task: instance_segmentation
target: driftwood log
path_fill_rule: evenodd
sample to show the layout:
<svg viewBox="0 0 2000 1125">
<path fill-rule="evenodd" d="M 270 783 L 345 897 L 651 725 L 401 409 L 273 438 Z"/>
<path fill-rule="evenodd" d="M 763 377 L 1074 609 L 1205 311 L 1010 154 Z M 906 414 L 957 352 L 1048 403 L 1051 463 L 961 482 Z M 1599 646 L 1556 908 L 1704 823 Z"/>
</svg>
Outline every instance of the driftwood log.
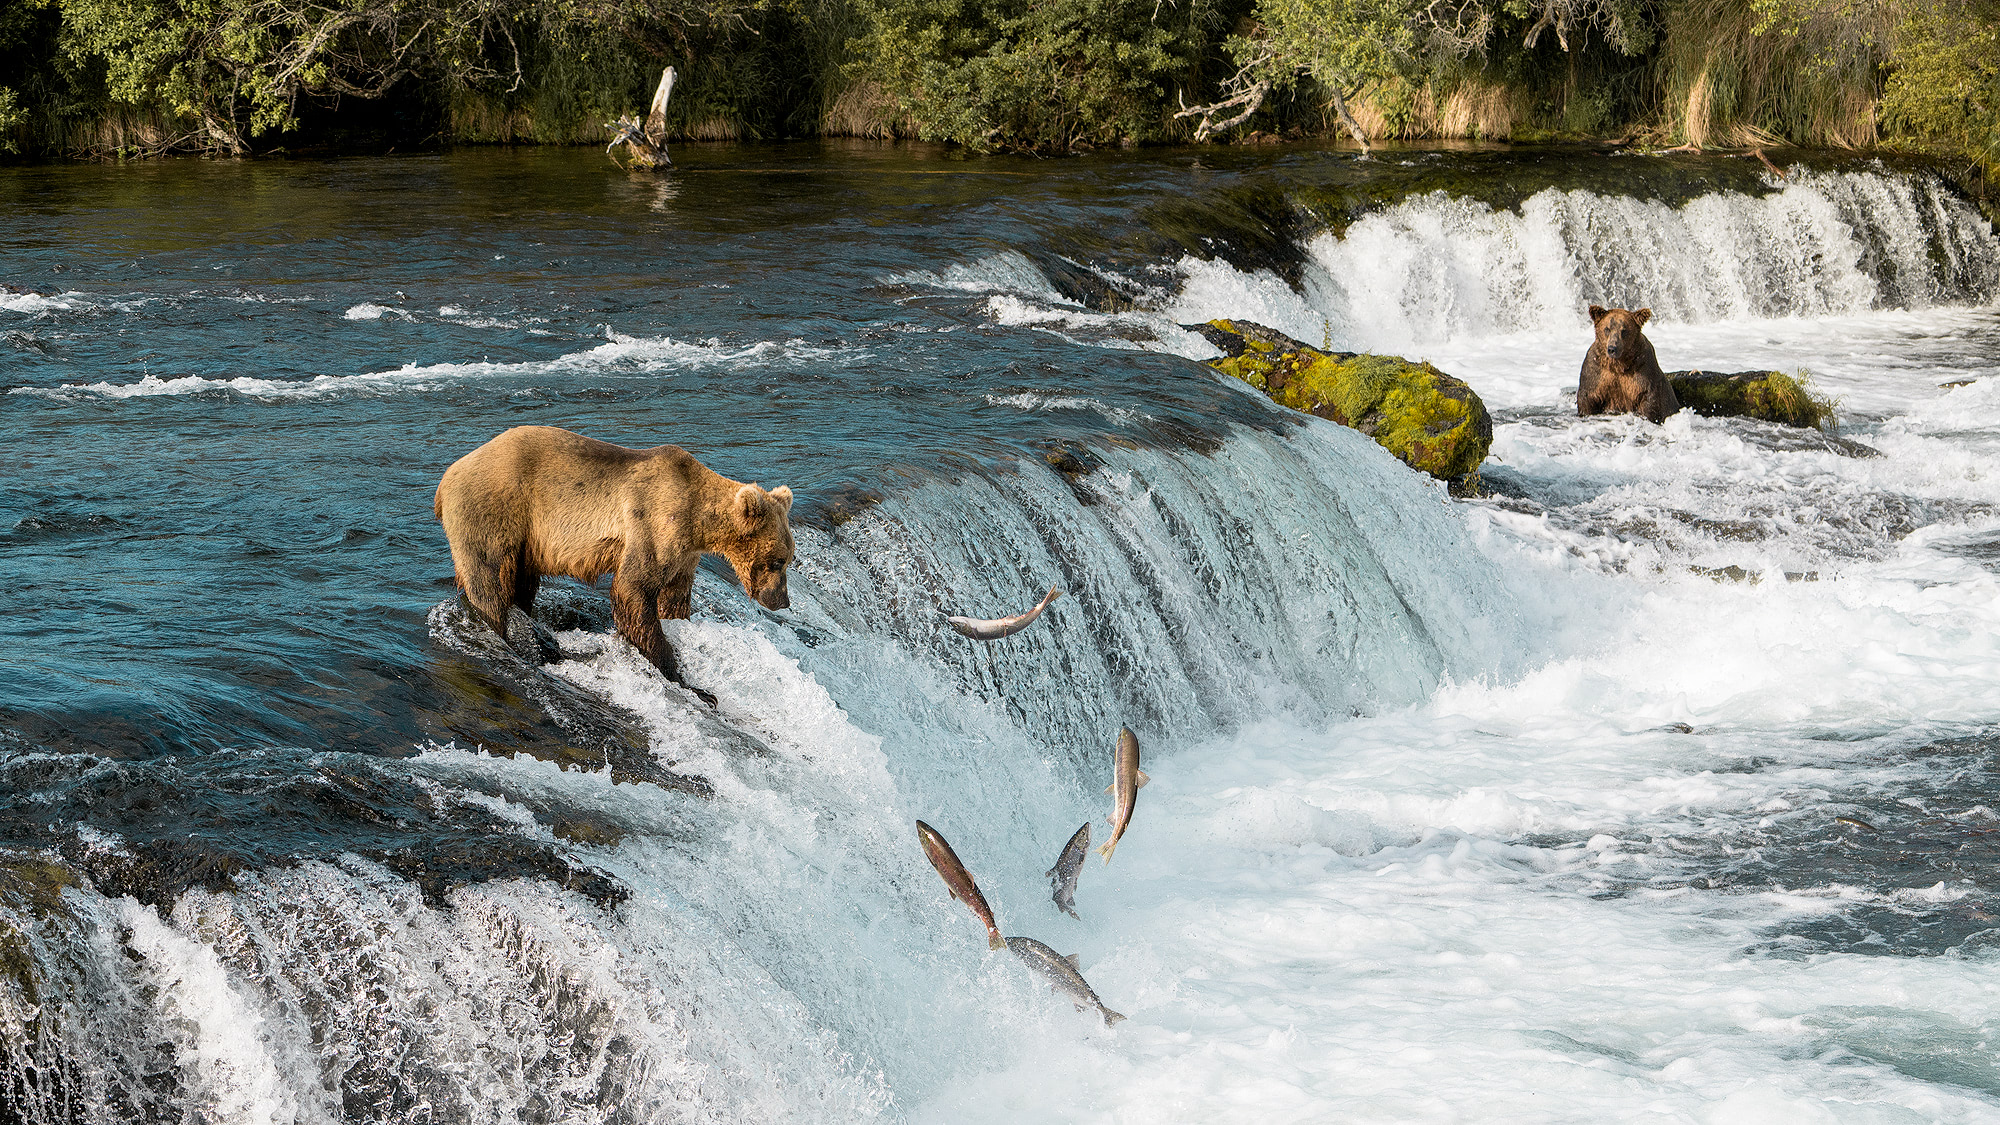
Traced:
<svg viewBox="0 0 2000 1125">
<path fill-rule="evenodd" d="M 612 151 L 622 144 L 628 147 L 633 168 L 665 170 L 673 167 L 666 145 L 665 111 L 677 76 L 675 68 L 670 66 L 664 70 L 647 115 L 643 121 L 633 116 L 622 117 L 609 125 L 615 132 L 606 152 Z"/>
</svg>

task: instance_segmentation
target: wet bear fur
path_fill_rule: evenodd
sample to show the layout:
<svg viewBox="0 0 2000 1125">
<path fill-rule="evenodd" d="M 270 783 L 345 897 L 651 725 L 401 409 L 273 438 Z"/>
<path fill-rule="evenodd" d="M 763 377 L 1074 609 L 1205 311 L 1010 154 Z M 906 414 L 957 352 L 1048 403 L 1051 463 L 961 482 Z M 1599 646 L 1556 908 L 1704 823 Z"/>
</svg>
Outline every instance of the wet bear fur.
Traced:
<svg viewBox="0 0 2000 1125">
<path fill-rule="evenodd" d="M 544 425 L 509 429 L 448 467 L 435 494 L 434 508 L 450 543 L 457 582 L 473 612 L 505 638 L 510 606 L 530 613 L 543 576 L 566 576 L 589 585 L 606 573 L 615 575 L 610 593 L 616 630 L 671 679 L 681 683 L 677 662 L 658 620 L 688 618 L 695 570 L 703 553 L 720 554 L 730 563 L 748 595 L 770 609 L 789 607 L 785 571 L 795 552 L 788 519 L 793 496 L 788 486 L 770 490 L 724 478 L 675 445 L 633 450 Z"/>
<path fill-rule="evenodd" d="M 1641 331 L 1651 316 L 1650 308 L 1631 310 L 1591 305 L 1588 311 L 1595 327 L 1595 339 L 1582 364 L 1577 397 L 1578 416 L 1618 413 L 1637 414 L 1657 424 L 1680 409 L 1680 404 L 1657 360 L 1654 348 Z"/>
</svg>

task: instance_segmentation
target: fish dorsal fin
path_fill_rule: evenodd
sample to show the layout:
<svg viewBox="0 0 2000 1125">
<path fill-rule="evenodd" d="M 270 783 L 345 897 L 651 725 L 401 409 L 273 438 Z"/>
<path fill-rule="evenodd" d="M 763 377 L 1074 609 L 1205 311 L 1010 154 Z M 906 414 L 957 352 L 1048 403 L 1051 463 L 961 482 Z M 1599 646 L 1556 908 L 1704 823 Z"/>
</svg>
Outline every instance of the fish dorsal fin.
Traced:
<svg viewBox="0 0 2000 1125">
<path fill-rule="evenodd" d="M 1136 771 L 1136 788 L 1143 788 L 1149 783 L 1150 777 L 1142 770 Z"/>
<path fill-rule="evenodd" d="M 1107 785 L 1104 791 L 1107 794 L 1112 794 L 1115 790 L 1115 782 L 1111 785 Z"/>
<path fill-rule="evenodd" d="M 1062 959 L 1074 970 L 1080 970 L 1079 956 L 1074 953 L 1069 955 L 1062 955 Z"/>
</svg>

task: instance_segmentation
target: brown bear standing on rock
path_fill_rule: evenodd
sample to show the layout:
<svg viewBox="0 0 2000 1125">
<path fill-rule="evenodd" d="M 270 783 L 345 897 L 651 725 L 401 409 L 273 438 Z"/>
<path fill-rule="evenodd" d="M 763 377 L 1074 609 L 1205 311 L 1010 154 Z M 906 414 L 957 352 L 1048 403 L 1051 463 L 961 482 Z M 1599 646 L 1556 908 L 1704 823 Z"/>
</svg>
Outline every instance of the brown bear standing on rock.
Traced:
<svg viewBox="0 0 2000 1125">
<path fill-rule="evenodd" d="M 1653 347 L 1641 330 L 1652 314 L 1650 308 L 1631 310 L 1591 305 L 1588 312 L 1595 326 L 1595 339 L 1583 362 L 1577 394 L 1577 414 L 1583 416 L 1611 413 L 1633 413 L 1658 424 L 1681 408 L 1674 390 L 1661 369 Z"/>
<path fill-rule="evenodd" d="M 771 610 L 789 608 L 785 571 L 795 552 L 788 517 L 793 498 L 788 486 L 770 490 L 724 478 L 673 444 L 635 451 L 553 427 L 525 426 L 508 430 L 452 464 L 443 475 L 433 505 L 450 542 L 457 582 L 475 613 L 504 638 L 511 606 L 530 613 L 543 575 L 562 575 L 587 584 L 613 572 L 611 596 L 617 631 L 674 682 L 684 682 L 658 620 L 689 618 L 692 583 L 701 554 L 721 554 L 733 567 L 746 593 Z"/>
</svg>

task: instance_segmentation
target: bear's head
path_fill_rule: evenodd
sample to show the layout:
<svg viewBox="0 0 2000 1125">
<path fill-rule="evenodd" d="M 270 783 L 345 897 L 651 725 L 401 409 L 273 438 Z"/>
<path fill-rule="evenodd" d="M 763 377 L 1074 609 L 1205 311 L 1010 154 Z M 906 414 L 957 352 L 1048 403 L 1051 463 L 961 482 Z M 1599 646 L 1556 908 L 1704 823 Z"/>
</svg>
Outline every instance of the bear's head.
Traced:
<svg viewBox="0 0 2000 1125">
<path fill-rule="evenodd" d="M 746 593 L 768 609 L 786 609 L 790 605 L 786 582 L 787 567 L 794 557 L 794 544 L 788 518 L 794 495 L 786 485 L 767 491 L 754 483 L 741 486 L 731 502 L 736 533 L 722 553 L 735 571 Z"/>
<path fill-rule="evenodd" d="M 1611 360 L 1622 364 L 1630 361 L 1638 353 L 1643 327 L 1652 316 L 1650 308 L 1631 310 L 1620 308 L 1607 309 L 1593 304 L 1588 311 L 1595 327 L 1597 343 Z"/>
</svg>

